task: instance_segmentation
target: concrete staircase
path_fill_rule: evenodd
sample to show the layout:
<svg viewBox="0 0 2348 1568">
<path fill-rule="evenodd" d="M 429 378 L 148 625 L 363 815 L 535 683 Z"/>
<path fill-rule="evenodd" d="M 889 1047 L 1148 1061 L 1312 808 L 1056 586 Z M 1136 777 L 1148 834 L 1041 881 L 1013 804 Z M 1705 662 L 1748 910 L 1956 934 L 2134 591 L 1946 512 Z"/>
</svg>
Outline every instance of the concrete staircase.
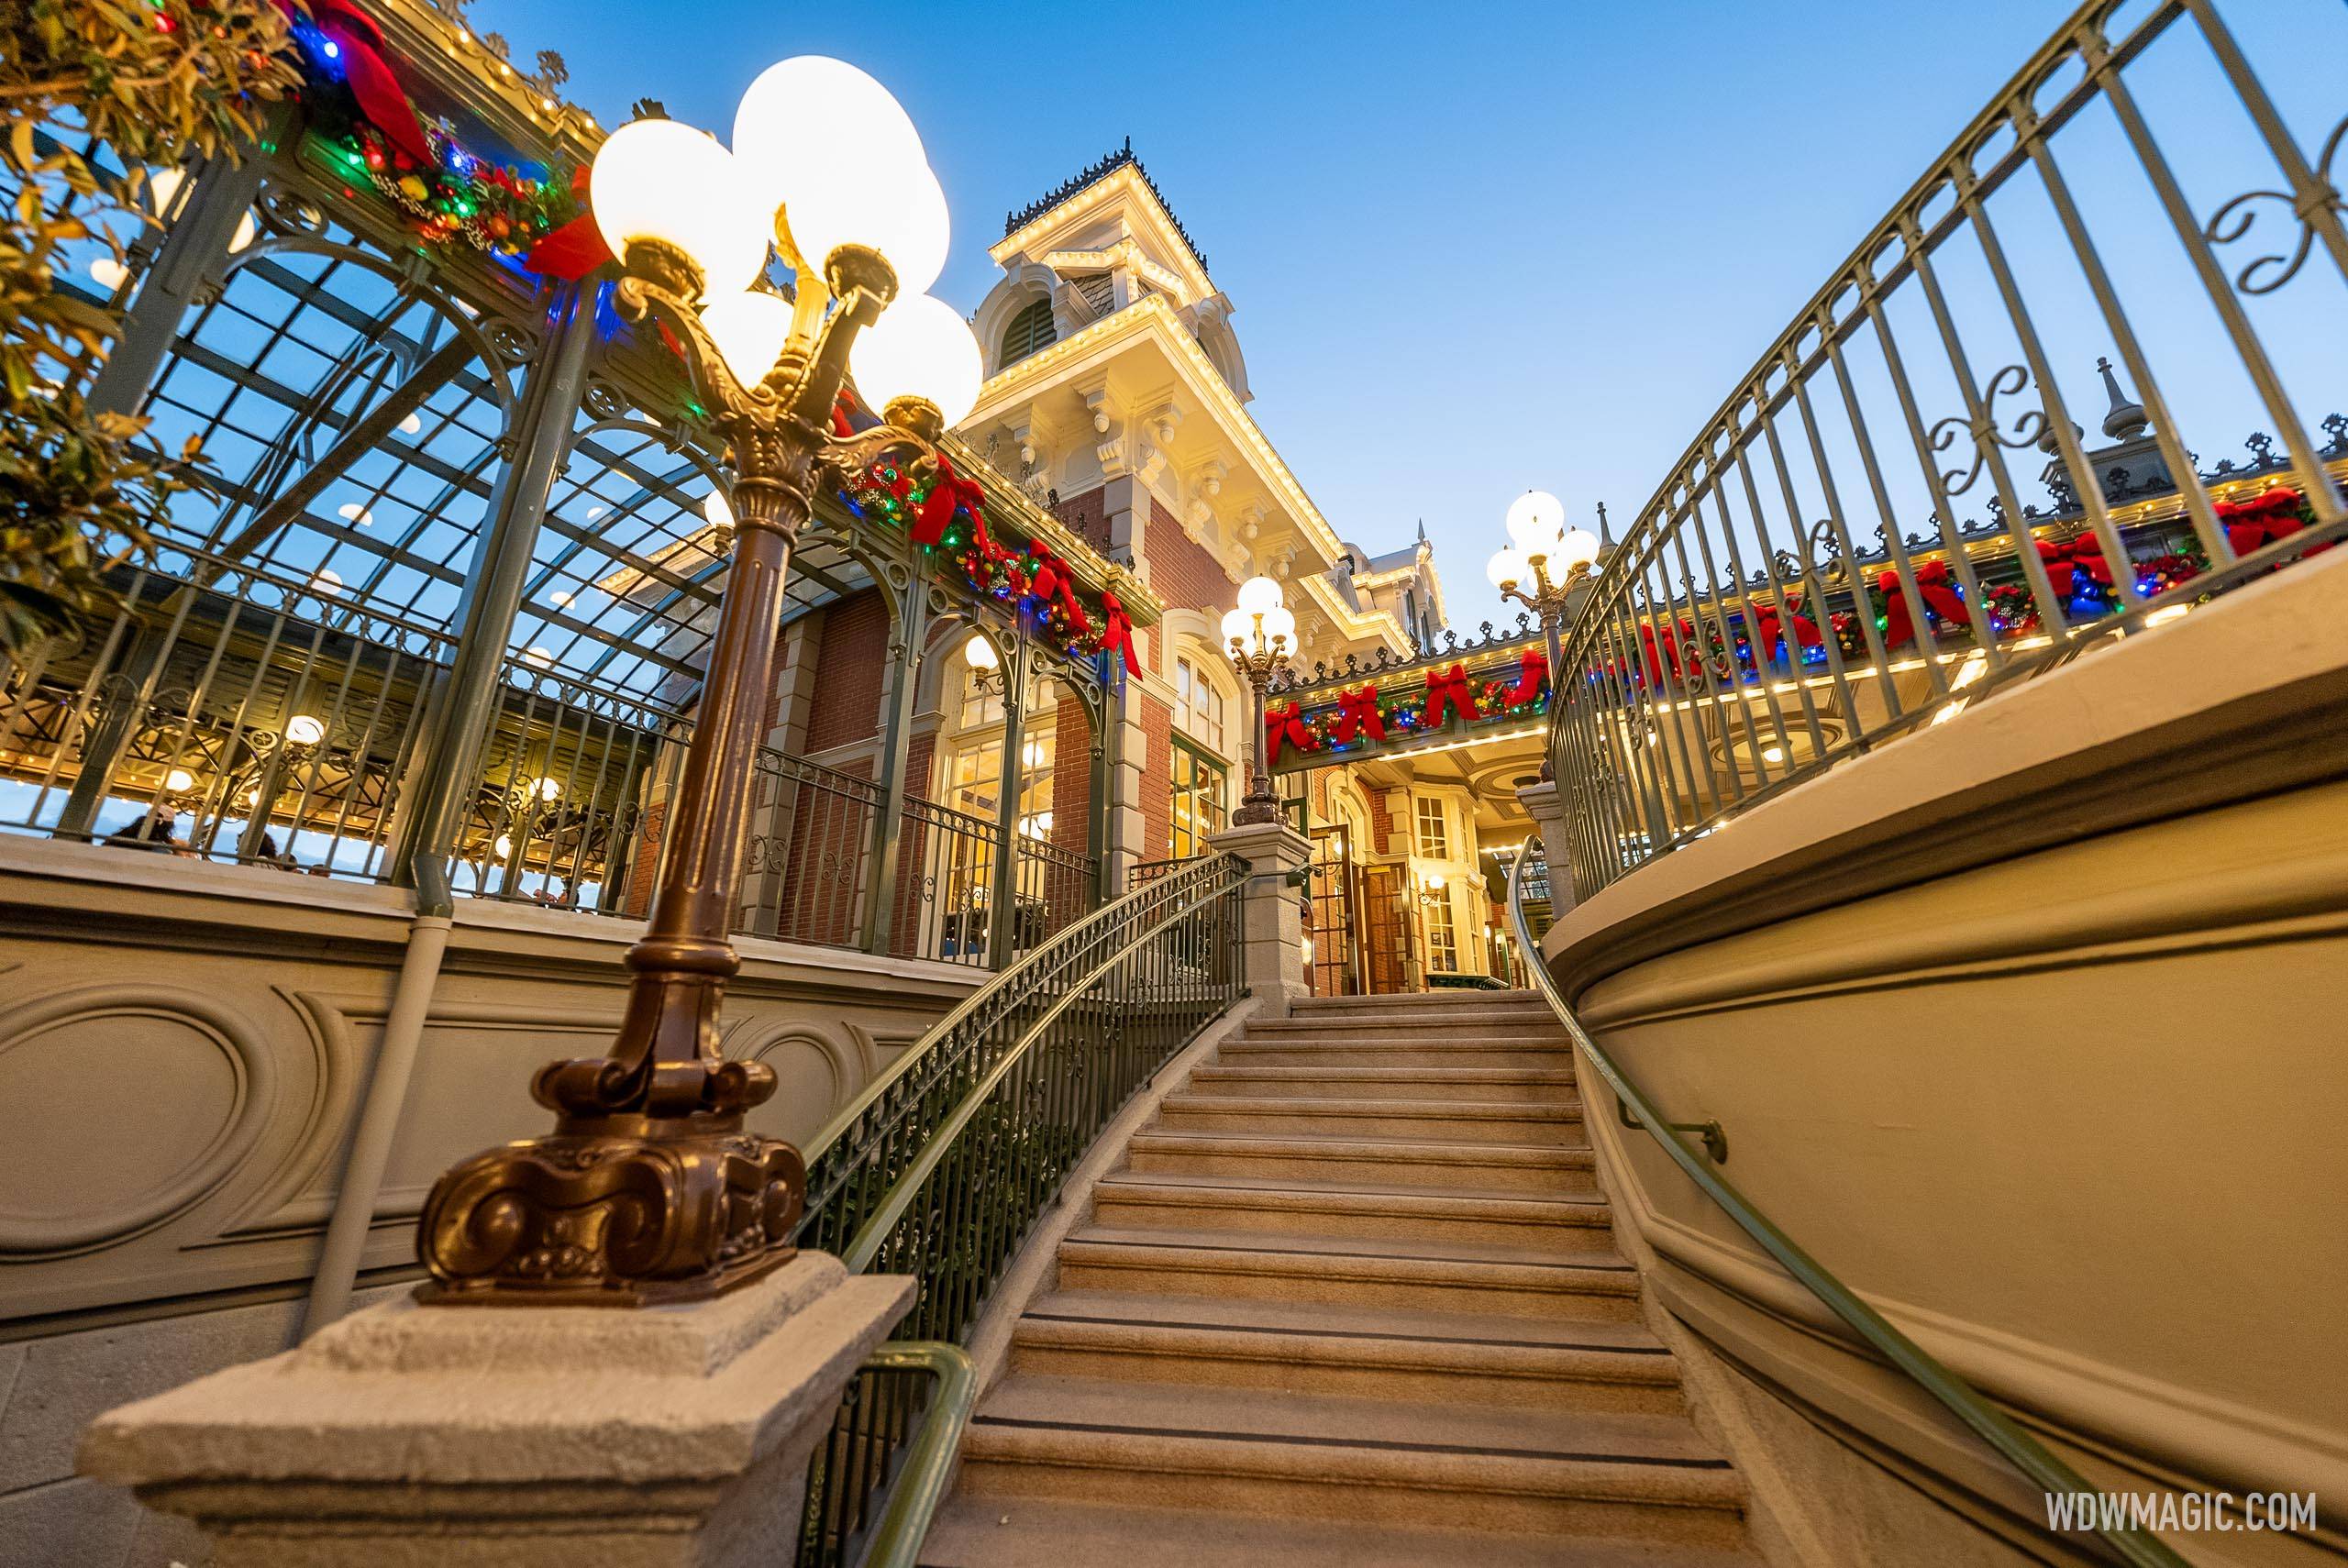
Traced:
<svg viewBox="0 0 2348 1568">
<path fill-rule="evenodd" d="M 1059 1250 L 1057 1286 L 1032 1301 L 1014 1328 L 1010 1363 L 968 1428 L 957 1488 L 932 1528 L 921 1561 L 934 1568 L 1430 1568 L 1639 1564 L 1650 1568 L 1758 1568 L 1746 1540 L 1740 1477 L 1688 1419 L 1673 1356 L 1639 1320 L 1637 1275 L 1613 1248 L 1565 1036 L 1535 993 L 1459 992 L 1309 1002 L 1291 1020 L 1253 1023 L 1168 1096 Z"/>
</svg>

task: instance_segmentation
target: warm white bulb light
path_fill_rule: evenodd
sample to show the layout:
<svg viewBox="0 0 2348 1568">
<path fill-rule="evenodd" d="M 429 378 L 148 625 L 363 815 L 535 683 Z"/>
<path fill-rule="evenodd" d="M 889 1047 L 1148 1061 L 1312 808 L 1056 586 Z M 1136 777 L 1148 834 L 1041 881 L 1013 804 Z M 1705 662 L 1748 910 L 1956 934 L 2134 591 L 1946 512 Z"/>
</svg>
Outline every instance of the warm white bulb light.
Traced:
<svg viewBox="0 0 2348 1568">
<path fill-rule="evenodd" d="M 1527 557 L 1545 555 L 1553 547 L 1564 525 L 1564 508 L 1556 497 L 1545 491 L 1529 491 L 1510 505 L 1505 523 L 1511 538 Z"/>
<path fill-rule="evenodd" d="M 1277 607 L 1266 613 L 1263 618 L 1264 635 L 1268 644 L 1282 650 L 1290 649 L 1295 646 L 1296 621 L 1293 613 L 1283 607 Z"/>
<path fill-rule="evenodd" d="M 1222 615 L 1220 627 L 1224 644 L 1227 646 L 1235 643 L 1246 648 L 1252 641 L 1255 631 L 1255 616 L 1245 608 L 1235 608 Z"/>
<path fill-rule="evenodd" d="M 1530 568 L 1523 555 L 1514 547 L 1504 547 L 1490 558 L 1487 567 L 1488 578 L 1495 588 L 1505 590 L 1513 588 L 1530 576 Z"/>
<path fill-rule="evenodd" d="M 1282 591 L 1279 583 L 1269 577 L 1260 575 L 1247 580 L 1238 590 L 1236 603 L 1240 609 L 1255 614 L 1265 613 L 1282 605 Z"/>
<path fill-rule="evenodd" d="M 793 307 L 781 296 L 755 289 L 712 299 L 700 312 L 701 324 L 717 345 L 730 372 L 746 387 L 756 387 L 776 364 L 792 326 Z"/>
<path fill-rule="evenodd" d="M 793 241 L 810 265 L 822 271 L 825 259 L 840 245 L 854 243 L 878 250 L 892 266 L 900 299 L 923 295 L 942 273 L 950 243 L 950 221 L 943 188 L 926 164 L 913 164 L 884 173 L 867 169 L 859 159 L 804 182 L 800 194 L 786 205 L 786 218 Z M 885 201 L 878 192 L 880 186 L 889 188 Z"/>
<path fill-rule="evenodd" d="M 173 767 L 168 771 L 165 780 L 165 787 L 168 791 L 177 793 L 191 790 L 194 784 L 194 777 L 188 769 Z"/>
<path fill-rule="evenodd" d="M 297 713 L 289 720 L 286 728 L 286 737 L 291 744 L 306 745 L 317 743 L 325 734 L 325 723 L 315 715 Z"/>
<path fill-rule="evenodd" d="M 1567 569 L 1589 566 L 1596 562 L 1601 547 L 1598 538 L 1586 530 L 1574 527 L 1564 534 L 1558 546 L 1558 554 Z"/>
<path fill-rule="evenodd" d="M 984 372 L 978 342 L 958 312 L 926 294 L 899 299 L 887 309 L 876 324 L 861 331 L 850 349 L 850 366 L 858 392 L 872 408 L 883 410 L 892 400 L 907 395 L 923 397 L 936 405 L 948 427 L 961 420 L 975 404 Z"/>
<path fill-rule="evenodd" d="M 604 143 L 593 160 L 590 200 L 597 226 L 615 254 L 625 258 L 629 242 L 640 239 L 663 241 L 686 253 L 702 271 L 704 293 L 720 298 L 744 291 L 764 270 L 771 231 L 769 221 L 747 195 L 741 166 L 713 137 L 675 121 L 644 118 L 617 128 Z"/>
<path fill-rule="evenodd" d="M 714 489 L 702 499 L 701 510 L 705 521 L 714 527 L 722 530 L 731 530 L 737 526 L 737 518 L 725 492 L 721 489 Z"/>
<path fill-rule="evenodd" d="M 991 640 L 981 634 L 973 633 L 964 646 L 963 657 L 969 668 L 979 670 L 991 670 L 1000 667 L 1000 656 Z"/>
<path fill-rule="evenodd" d="M 902 297 L 923 293 L 943 270 L 947 228 L 944 201 L 912 119 L 886 87 L 859 69 L 826 56 L 798 56 L 770 66 L 748 88 L 737 111 L 732 145 L 749 175 L 750 204 L 769 225 L 779 206 L 804 260 L 820 271 L 833 247 L 850 242 L 872 246 L 892 263 Z"/>
</svg>

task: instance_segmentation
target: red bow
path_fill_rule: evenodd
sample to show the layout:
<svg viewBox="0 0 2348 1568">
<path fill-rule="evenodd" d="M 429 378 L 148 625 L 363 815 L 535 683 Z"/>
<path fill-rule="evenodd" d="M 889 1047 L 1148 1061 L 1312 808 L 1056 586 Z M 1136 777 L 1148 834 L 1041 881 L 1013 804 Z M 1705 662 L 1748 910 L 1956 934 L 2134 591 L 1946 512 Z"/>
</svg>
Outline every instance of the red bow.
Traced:
<svg viewBox="0 0 2348 1568">
<path fill-rule="evenodd" d="M 2114 584 L 2114 576 L 2098 540 L 2091 535 L 2082 535 L 2060 546 L 2042 539 L 2035 546 L 2056 599 L 2066 601 L 2072 597 L 2078 577 L 2081 573 L 2108 591 Z"/>
<path fill-rule="evenodd" d="M 1064 562 L 1060 561 L 1041 540 L 1031 543 L 1030 548 L 1038 564 L 1032 580 L 1031 592 L 1047 603 L 1056 598 L 1065 610 L 1069 625 L 1075 634 L 1081 635 L 1090 633 L 1090 622 L 1074 591 L 1072 577 Z"/>
<path fill-rule="evenodd" d="M 1265 720 L 1268 755 L 1268 766 L 1279 762 L 1283 747 L 1292 747 L 1301 753 L 1312 749 L 1312 736 L 1302 721 L 1301 701 L 1291 701 L 1284 710 L 1267 710 Z"/>
<path fill-rule="evenodd" d="M 1762 660 L 1771 657 L 1778 644 L 1781 633 L 1781 612 L 1777 604 L 1762 604 L 1752 607 L 1755 635 L 1755 656 Z M 1789 604 L 1782 613 L 1791 620 L 1796 643 L 1803 647 L 1822 646 L 1822 638 L 1816 625 L 1800 612 L 1799 604 Z"/>
<path fill-rule="evenodd" d="M 1476 713 L 1463 665 L 1455 663 L 1448 671 L 1439 676 L 1430 669 L 1426 676 L 1427 704 L 1423 723 L 1424 727 L 1433 728 L 1444 723 L 1446 710 L 1471 723 Z"/>
<path fill-rule="evenodd" d="M 2224 525 L 2230 545 L 2236 555 L 2246 554 L 2300 531 L 2306 525 L 2298 513 L 2303 498 L 2299 492 L 2278 486 L 2242 502 L 2218 504 L 2213 512 Z"/>
<path fill-rule="evenodd" d="M 607 261 L 615 259 L 593 218 L 591 208 L 590 165 L 581 165 L 574 171 L 570 188 L 581 207 L 580 215 L 539 237 L 524 258 L 524 266 L 533 273 L 570 281 L 581 280 Z"/>
<path fill-rule="evenodd" d="M 911 541 L 923 546 L 938 544 L 958 509 L 967 505 L 975 516 L 980 514 L 984 502 L 984 491 L 977 482 L 958 477 L 948 457 L 942 450 L 936 454 L 936 471 L 928 495 L 917 509 L 910 534 Z"/>
<path fill-rule="evenodd" d="M 385 40 L 376 24 L 346 0 L 319 0 L 314 8 L 319 28 L 336 46 L 346 78 L 361 114 L 394 147 L 419 164 L 430 165 L 436 161 L 415 111 L 385 57 Z"/>
<path fill-rule="evenodd" d="M 1358 690 L 1346 690 L 1339 694 L 1340 714 L 1331 724 L 1331 737 L 1340 745 L 1349 745 L 1365 730 L 1372 740 L 1386 739 L 1386 730 L 1379 705 L 1377 689 L 1372 683 Z"/>
<path fill-rule="evenodd" d="M 1964 624 L 1967 618 L 1964 603 L 1952 586 L 1951 570 L 1945 562 L 1935 560 L 1913 568 L 1912 581 L 1930 613 L 1952 624 Z M 1885 643 L 1887 649 L 1899 646 L 1915 638 L 1915 630 L 1897 569 L 1881 572 L 1876 584 L 1887 601 Z"/>
<path fill-rule="evenodd" d="M 1124 670 L 1136 679 L 1143 674 L 1133 642 L 1131 622 L 1113 592 L 1103 591 L 1104 624 L 1102 645 L 1102 652 L 1121 655 Z"/>
<path fill-rule="evenodd" d="M 1695 669 L 1697 657 L 1691 647 L 1683 668 L 1680 640 L 1683 636 L 1692 644 L 1697 636 L 1693 624 L 1683 619 L 1676 629 L 1668 622 L 1663 624 L 1659 640 L 1653 624 L 1642 622 L 1641 631 L 1649 679 L 1652 684 L 1659 685 L 1663 683 L 1664 659 L 1667 658 L 1672 675 L 1684 678 Z M 1660 639 L 1661 657 L 1657 652 Z"/>
<path fill-rule="evenodd" d="M 1519 679 L 1505 693 L 1505 701 L 1512 706 L 1523 704 L 1535 700 L 1548 684 L 1549 669 L 1545 651 L 1529 646 L 1521 655 Z"/>
</svg>

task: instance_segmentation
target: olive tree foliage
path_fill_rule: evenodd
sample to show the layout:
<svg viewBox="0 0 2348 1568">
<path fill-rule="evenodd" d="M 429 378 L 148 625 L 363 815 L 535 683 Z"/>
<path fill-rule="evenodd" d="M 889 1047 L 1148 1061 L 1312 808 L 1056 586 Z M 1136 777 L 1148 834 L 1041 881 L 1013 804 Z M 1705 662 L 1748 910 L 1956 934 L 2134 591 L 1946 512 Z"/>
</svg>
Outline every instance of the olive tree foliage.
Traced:
<svg viewBox="0 0 2348 1568">
<path fill-rule="evenodd" d="M 87 409 L 84 395 L 118 326 L 117 314 L 56 287 L 68 250 L 106 246 L 119 261 L 139 226 L 157 222 L 147 190 L 149 170 L 238 155 L 259 134 L 269 104 L 294 94 L 300 82 L 291 31 L 294 15 L 277 0 L 0 0 L 0 101 L 8 127 L 0 143 L 0 181 L 6 188 L 5 232 L 0 232 L 0 659 L 74 627 L 108 600 L 107 569 L 148 550 L 171 495 L 202 483 L 194 447 L 166 455 L 144 438 L 144 420 Z"/>
</svg>

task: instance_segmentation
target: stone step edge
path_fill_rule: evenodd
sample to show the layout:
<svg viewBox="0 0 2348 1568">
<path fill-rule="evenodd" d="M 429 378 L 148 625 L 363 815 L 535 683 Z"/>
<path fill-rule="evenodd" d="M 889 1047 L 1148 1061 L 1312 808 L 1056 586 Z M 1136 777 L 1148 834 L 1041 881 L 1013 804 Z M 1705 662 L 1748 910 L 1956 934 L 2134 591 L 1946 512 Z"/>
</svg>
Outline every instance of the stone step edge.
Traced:
<svg viewBox="0 0 2348 1568">
<path fill-rule="evenodd" d="M 1641 1287 L 1636 1270 L 1629 1264 L 1568 1261 L 1537 1264 L 1375 1253 L 1349 1253 L 1180 1242 L 1172 1231 L 1164 1241 L 1102 1240 L 1080 1229 L 1061 1242 L 1058 1256 L 1061 1266 L 1314 1279 L 1341 1283 L 1417 1285 L 1546 1293 L 1560 1296 L 1636 1297 Z"/>
<path fill-rule="evenodd" d="M 1120 1471 L 1390 1488 L 1734 1510 L 1742 1507 L 1746 1493 L 1726 1459 L 1647 1457 L 1370 1443 L 1336 1439 L 1267 1439 L 1096 1425 L 1014 1422 L 980 1415 L 966 1428 L 962 1452 L 966 1474 L 972 1462 L 1086 1471 Z"/>
<path fill-rule="evenodd" d="M 1104 1195 L 1120 1203 L 1182 1208 L 1233 1209 L 1253 1206 L 1273 1207 L 1287 1211 L 1548 1225 L 1594 1229 L 1611 1227 L 1611 1207 L 1601 1198 L 1465 1197 L 1439 1192 L 1351 1192 L 1290 1187 L 1233 1187 L 1160 1178 L 1156 1173 L 1117 1172 L 1104 1177 L 1094 1187 L 1096 1204 Z"/>
<path fill-rule="evenodd" d="M 1563 1169 L 1594 1169 L 1594 1151 L 1587 1146 L 1569 1147 L 1410 1140 L 1380 1140 L 1352 1137 L 1305 1138 L 1156 1128 L 1138 1131 L 1127 1146 L 1151 1153 L 1319 1159 L 1342 1161 L 1389 1160 L 1401 1164 L 1543 1166 Z"/>
<path fill-rule="evenodd" d="M 1013 1346 L 1146 1355 L 1171 1360 L 1203 1360 L 1474 1375 L 1534 1382 L 1588 1383 L 1669 1389 L 1681 1384 L 1676 1359 L 1667 1349 L 1468 1341 L 1388 1336 L 1353 1331 L 1324 1332 L 1230 1326 L 1167 1324 L 1129 1320 L 1022 1316 L 1012 1330 Z"/>
</svg>

